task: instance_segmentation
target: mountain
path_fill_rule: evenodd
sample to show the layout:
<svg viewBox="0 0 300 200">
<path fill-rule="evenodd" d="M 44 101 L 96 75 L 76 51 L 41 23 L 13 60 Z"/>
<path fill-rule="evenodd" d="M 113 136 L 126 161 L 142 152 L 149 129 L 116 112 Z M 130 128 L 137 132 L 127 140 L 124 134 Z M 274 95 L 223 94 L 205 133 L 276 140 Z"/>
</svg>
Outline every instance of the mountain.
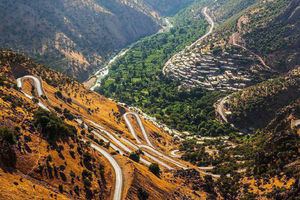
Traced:
<svg viewBox="0 0 300 200">
<path fill-rule="evenodd" d="M 153 10 L 157 11 L 160 15 L 165 16 L 175 15 L 177 13 L 182 9 L 195 1 L 193 0 L 145 0 L 144 2 L 152 8 L 152 10 Z"/>
<path fill-rule="evenodd" d="M 198 182 L 202 180 L 199 172 L 191 169 L 178 176 L 176 171 L 192 165 L 169 156 L 171 151 L 178 146 L 171 137 L 152 123 L 120 104 L 87 89 L 80 83 L 48 67 L 38 64 L 21 54 L 14 53 L 10 51 L 0 51 L 0 109 L 0 199 L 40 198 L 49 199 L 118 199 L 119 194 L 125 199 L 174 199 L 198 198 L 201 194 L 204 198 L 206 193 L 201 190 L 195 192 L 190 185 L 185 184 L 185 177 L 189 174 L 197 174 Z M 145 135 L 138 123 L 137 119 L 141 119 L 142 127 L 146 130 Z M 149 140 L 153 148 L 149 147 L 145 137 Z M 131 132 L 130 125 L 135 133 Z"/>
<path fill-rule="evenodd" d="M 299 65 L 299 18 L 299 2 L 294 0 L 285 1 L 279 0 L 274 1 L 248 1 L 251 5 L 242 9 L 236 14 L 229 17 L 224 22 L 223 26 L 221 25 L 220 29 L 216 31 L 216 35 L 223 35 L 222 39 L 228 40 L 227 42 L 236 46 L 239 45 L 251 51 L 260 56 L 265 63 L 274 70 L 281 73 L 285 73 L 290 70 Z M 213 12 L 217 19 L 223 19 L 224 15 L 217 8 L 217 12 Z M 247 2 L 243 1 L 242 6 Z"/>
<path fill-rule="evenodd" d="M 82 81 L 88 78 L 92 71 L 104 62 L 106 58 L 112 54 L 117 49 L 122 48 L 141 38 L 154 33 L 160 29 L 160 17 L 154 10 L 146 9 L 145 5 L 140 3 L 140 9 L 134 6 L 126 5 L 123 1 L 113 0 L 109 0 L 85 1 L 81 0 L 71 1 L 66 0 L 44 1 L 22 1 L 24 0 L 13 1 L 9 0 L 0 2 L 0 9 L 2 21 L 0 31 L 0 44 L 2 48 L 11 49 L 22 52 L 38 61 L 61 71 Z"/>
<path fill-rule="evenodd" d="M 0 50 L 0 199 L 104 199 L 161 200 L 224 199 L 228 200 L 285 199 L 290 200 L 299 199 L 299 175 L 300 107 L 298 47 L 299 25 L 299 2 L 294 0 L 217 0 L 175 1 L 163 0 L 159 2 L 154 0 L 134 1 L 125 0 L 65 1 L 64 7 L 56 0 L 54 4 L 22 2 L 30 7 L 48 5 L 45 9 L 39 7 L 38 11 L 53 10 L 62 13 L 69 25 L 60 25 L 61 30 L 66 26 L 70 32 L 80 31 L 83 41 L 91 42 L 84 24 L 92 29 L 88 16 L 83 24 L 78 23 L 83 16 L 93 15 L 97 9 L 104 15 L 110 16 L 109 21 L 124 15 L 125 8 L 146 17 L 155 25 L 161 24 L 161 16 L 175 15 L 169 19 L 174 25 L 167 30 L 141 39 L 109 65 L 107 76 L 100 74 L 101 86 L 92 91 L 79 82 L 53 69 L 35 62 L 22 54 L 7 50 Z M 48 63 L 57 62 L 56 53 Z M 81 8 L 90 8 L 96 6 L 92 13 Z M 36 43 L 27 40 L 28 49 Z M 76 42 L 71 42 L 60 40 L 70 45 Z M 38 15 L 37 21 L 45 19 Z M 107 35 L 108 40 L 115 42 L 111 37 Z M 133 19 L 128 18 L 128 26 Z M 90 55 L 92 47 L 85 55 Z M 57 25 L 60 18 L 55 18 Z M 78 38 L 76 45 L 81 44 Z"/>
<path fill-rule="evenodd" d="M 225 104 L 225 109 L 231 113 L 228 117 L 229 121 L 243 128 L 248 127 L 261 128 L 266 127 L 275 116 L 278 111 L 288 105 L 292 104 L 296 101 L 299 101 L 300 95 L 299 87 L 300 85 L 300 77 L 297 68 L 286 76 L 273 79 L 255 85 L 233 94 L 229 97 Z"/>
</svg>

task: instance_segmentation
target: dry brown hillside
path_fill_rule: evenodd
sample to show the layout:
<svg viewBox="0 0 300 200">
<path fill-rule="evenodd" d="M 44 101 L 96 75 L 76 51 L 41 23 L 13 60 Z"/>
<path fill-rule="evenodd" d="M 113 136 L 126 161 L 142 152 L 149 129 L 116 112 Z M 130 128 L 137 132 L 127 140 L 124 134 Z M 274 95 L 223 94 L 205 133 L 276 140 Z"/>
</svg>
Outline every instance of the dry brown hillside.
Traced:
<svg viewBox="0 0 300 200">
<path fill-rule="evenodd" d="M 124 178 L 123 185 L 123 199 L 140 199 L 144 194 L 150 199 L 183 199 L 187 197 L 204 199 L 206 194 L 202 191 L 192 192 L 191 188 L 179 178 L 172 175 L 175 170 L 168 170 L 160 165 L 162 173 L 159 178 L 150 172 L 147 166 L 133 161 L 128 158 L 129 154 L 125 153 L 123 157 L 110 146 L 111 140 L 107 143 L 96 138 L 92 130 L 97 131 L 107 138 L 90 120 L 99 124 L 108 131 L 125 138 L 135 144 L 135 140 L 129 131 L 122 116 L 128 109 L 87 89 L 81 84 L 59 73 L 44 66 L 38 65 L 22 55 L 9 52 L 0 52 L 0 145 L 4 148 L 0 152 L 0 199 L 29 199 L 33 197 L 41 199 L 111 199 L 114 191 L 115 177 L 115 172 L 106 158 L 89 146 L 90 142 L 109 152 L 121 167 Z M 176 148 L 171 137 L 149 122 L 143 119 L 143 123 L 154 146 L 161 152 L 168 154 L 169 150 Z M 39 98 L 37 89 L 30 78 L 22 79 L 24 92 L 36 98 L 30 101 L 16 85 L 16 79 L 25 75 L 32 75 L 39 78 L 42 82 L 45 95 Z M 43 103 L 51 112 L 39 109 L 37 101 Z M 87 130 L 83 124 L 77 123 L 75 119 L 81 119 L 89 126 Z M 134 128 L 138 130 L 137 124 L 132 119 Z M 178 192 L 179 187 L 184 188 L 184 193 Z M 150 162 L 154 162 L 146 156 L 141 156 Z M 166 161 L 167 164 L 177 168 L 171 162 Z M 84 143 L 83 139 L 89 142 Z M 143 144 L 147 143 L 142 139 Z"/>
</svg>

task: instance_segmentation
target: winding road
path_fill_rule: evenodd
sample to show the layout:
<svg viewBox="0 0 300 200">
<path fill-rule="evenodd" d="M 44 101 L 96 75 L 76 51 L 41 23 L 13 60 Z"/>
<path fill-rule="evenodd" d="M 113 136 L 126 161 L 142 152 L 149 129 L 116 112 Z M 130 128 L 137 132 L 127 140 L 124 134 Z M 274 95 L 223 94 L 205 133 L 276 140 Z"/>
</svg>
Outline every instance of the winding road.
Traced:
<svg viewBox="0 0 300 200">
<path fill-rule="evenodd" d="M 137 143 L 141 143 L 141 142 L 138 138 L 134 129 L 131 123 L 128 118 L 128 115 L 132 115 L 136 118 L 139 125 L 141 131 L 143 135 L 147 142 L 147 144 L 153 148 L 154 148 L 150 140 L 149 139 L 143 124 L 138 114 L 133 112 L 128 112 L 124 114 L 124 118 L 127 125 L 131 133 L 134 137 L 136 139 Z"/>
<path fill-rule="evenodd" d="M 91 144 L 92 149 L 93 148 L 103 155 L 110 163 L 114 169 L 116 176 L 115 190 L 114 191 L 113 200 L 121 200 L 122 198 L 122 194 L 123 178 L 122 171 L 120 167 L 114 158 L 107 152 L 96 145 L 95 144 Z M 25 96 L 31 99 L 35 98 L 34 97 L 28 94 L 23 91 L 23 86 L 22 79 L 28 78 L 34 81 L 34 84 L 37 91 L 39 97 L 45 95 L 43 91 L 42 84 L 40 80 L 34 76 L 30 75 L 28 75 L 17 79 L 17 85 Z M 121 156 L 125 153 L 123 151 L 113 144 L 111 144 L 111 147 L 120 152 Z M 101 139 L 102 139 L 106 142 L 108 142 L 108 140 L 104 137 L 99 134 L 95 131 L 92 132 Z M 45 105 L 40 102 L 37 104 L 42 108 L 48 111 L 50 111 Z M 81 124 L 84 122 L 80 119 L 76 119 L 77 122 Z M 88 126 L 84 125 L 85 129 L 86 128 Z"/>
<path fill-rule="evenodd" d="M 17 79 L 17 87 L 22 89 L 21 90 L 21 91 L 27 98 L 31 99 L 35 98 L 34 97 L 28 94 L 23 91 L 23 86 L 22 79 L 28 78 L 29 79 L 33 80 L 35 87 L 37 91 L 39 97 L 43 96 L 44 95 L 45 95 L 43 91 L 42 84 L 40 80 L 34 76 L 30 75 L 27 75 Z M 50 111 L 44 104 L 39 101 L 38 104 L 40 107 L 48 111 Z"/>
<path fill-rule="evenodd" d="M 123 179 L 122 169 L 116 161 L 108 152 L 94 144 L 90 143 L 92 144 L 90 146 L 96 150 L 106 158 L 110 163 L 114 169 L 116 177 L 114 194 L 113 196 L 113 200 L 121 200 L 122 198 Z"/>
<path fill-rule="evenodd" d="M 208 8 L 206 6 L 203 10 L 203 13 L 205 17 L 211 26 L 210 27 L 209 31 L 204 35 L 192 44 L 191 45 L 187 47 L 187 49 L 191 49 L 192 47 L 200 42 L 207 37 L 212 33 L 215 26 L 215 24 L 213 20 L 207 13 Z"/>
<path fill-rule="evenodd" d="M 150 159 L 169 170 L 173 170 L 174 168 L 160 159 L 162 159 L 173 165 L 183 169 L 188 169 L 187 166 L 171 158 L 156 150 L 152 144 L 145 129 L 144 125 L 141 119 L 137 113 L 131 112 L 126 112 L 124 116 L 125 121 L 131 133 L 134 137 L 139 145 L 138 146 L 134 144 L 128 140 L 114 133 L 110 133 L 102 126 L 88 119 L 86 120 L 98 129 L 91 132 L 91 133 L 106 143 L 110 142 L 110 147 L 122 155 L 126 152 L 130 154 L 135 150 L 143 149 L 148 151 L 143 151 L 145 157 Z M 114 189 L 113 200 L 121 200 L 123 191 L 123 177 L 122 170 L 120 166 L 117 162 L 112 156 L 112 155 L 102 148 L 100 148 L 97 144 L 92 143 L 89 145 L 97 151 L 107 159 L 113 168 L 116 176 L 115 184 Z M 44 95 L 43 86 L 40 80 L 34 76 L 28 75 L 17 79 L 17 85 L 25 96 L 31 99 L 35 98 L 22 90 L 23 86 L 22 80 L 26 78 L 33 80 L 35 87 L 39 97 L 41 97 Z M 128 115 L 132 115 L 135 117 L 141 131 L 148 145 L 143 145 L 137 136 L 132 124 L 128 118 Z M 147 166 L 151 166 L 151 162 L 141 157 L 139 161 Z M 83 124 L 85 129 L 88 129 L 88 127 L 83 120 L 79 119 L 74 120 L 79 124 Z M 42 108 L 46 110 L 50 111 L 45 105 L 40 102 L 37 104 Z M 101 133 L 105 134 L 106 136 L 105 138 Z"/>
<path fill-rule="evenodd" d="M 185 169 L 189 169 L 185 165 L 177 161 L 176 161 L 169 157 L 156 150 L 150 141 L 147 133 L 141 119 L 137 113 L 132 112 L 128 112 L 123 115 L 123 116 L 131 134 L 135 137 L 138 143 L 140 144 L 139 147 L 140 148 L 146 149 L 157 155 L 161 158 L 167 161 L 180 168 Z M 134 115 L 139 125 L 139 127 L 143 134 L 148 144 L 149 145 L 142 145 L 140 141 L 137 137 L 136 133 L 129 119 L 128 120 L 128 115 Z M 161 161 L 159 163 L 156 158 L 146 152 L 144 152 L 147 157 L 151 156 L 152 158 L 150 159 L 154 160 L 160 164 L 162 164 Z M 153 159 L 154 158 L 156 159 Z"/>
<path fill-rule="evenodd" d="M 125 152 L 130 153 L 134 152 L 130 149 L 119 140 L 121 140 L 129 146 L 133 148 L 135 150 L 139 150 L 140 148 L 132 143 L 126 139 L 113 133 L 111 133 L 107 131 L 100 125 L 90 120 L 87 120 L 91 123 L 96 127 L 102 132 L 105 133 L 108 138 L 110 138 L 111 141 L 118 145 L 119 146 L 117 146 L 112 143 L 110 145 L 114 150 L 119 151 L 122 156 L 124 153 Z M 146 152 L 144 152 L 144 155 L 154 161 L 161 165 L 170 170 L 174 169 L 174 168 L 164 162 L 160 160 L 154 156 Z M 104 142 L 110 142 L 106 138 L 99 134 L 95 131 L 91 132 L 99 138 L 99 139 L 103 139 Z M 151 164 L 152 163 L 148 161 L 143 158 L 140 158 L 140 162 L 146 165 L 146 166 L 150 166 Z"/>
<path fill-rule="evenodd" d="M 181 158 L 181 156 L 175 153 L 179 152 L 179 150 L 174 150 L 170 152 L 170 155 L 173 157 L 177 158 Z"/>
<path fill-rule="evenodd" d="M 226 117 L 226 115 L 224 111 L 224 104 L 227 100 L 229 97 L 230 96 L 227 96 L 221 100 L 217 107 L 217 111 L 225 122 L 227 123 L 228 121 Z"/>
<path fill-rule="evenodd" d="M 177 56 L 179 54 L 183 54 L 186 49 L 190 49 L 194 46 L 199 43 L 204 39 L 210 35 L 212 33 L 215 26 L 215 24 L 213 20 L 208 14 L 207 12 L 208 8 L 206 7 L 204 8 L 203 8 L 202 12 L 209 23 L 210 24 L 210 28 L 208 32 L 196 41 L 189 46 L 188 46 L 181 51 L 170 58 L 165 64 L 162 70 L 163 74 L 166 75 L 166 69 L 168 65 L 172 63 L 173 58 Z"/>
</svg>

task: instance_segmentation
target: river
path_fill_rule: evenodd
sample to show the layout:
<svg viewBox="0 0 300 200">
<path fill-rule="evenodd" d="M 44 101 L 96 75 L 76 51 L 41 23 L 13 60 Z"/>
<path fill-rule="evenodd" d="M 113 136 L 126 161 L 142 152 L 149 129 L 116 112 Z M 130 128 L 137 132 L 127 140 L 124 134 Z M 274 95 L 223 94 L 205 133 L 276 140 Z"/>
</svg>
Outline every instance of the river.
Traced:
<svg viewBox="0 0 300 200">
<path fill-rule="evenodd" d="M 115 56 L 109 60 L 109 62 L 98 70 L 92 77 L 93 77 L 97 78 L 92 87 L 90 87 L 90 90 L 94 91 L 96 88 L 101 86 L 101 82 L 109 73 L 109 69 L 112 64 L 119 58 L 125 55 L 138 41 L 136 41 L 130 45 L 125 49 L 121 51 Z M 164 18 L 164 19 L 166 26 L 163 26 L 163 28 L 159 30 L 156 34 L 159 33 L 167 32 L 168 31 L 175 26 L 170 22 L 168 18 Z"/>
<path fill-rule="evenodd" d="M 96 78 L 94 85 L 89 89 L 93 91 L 96 90 L 94 89 L 101 86 L 101 82 L 104 77 L 108 75 L 110 66 L 119 58 L 125 55 L 136 42 L 132 44 L 124 50 L 123 50 L 117 54 L 117 55 L 110 59 L 108 63 L 103 67 L 100 68 L 94 75 Z"/>
</svg>

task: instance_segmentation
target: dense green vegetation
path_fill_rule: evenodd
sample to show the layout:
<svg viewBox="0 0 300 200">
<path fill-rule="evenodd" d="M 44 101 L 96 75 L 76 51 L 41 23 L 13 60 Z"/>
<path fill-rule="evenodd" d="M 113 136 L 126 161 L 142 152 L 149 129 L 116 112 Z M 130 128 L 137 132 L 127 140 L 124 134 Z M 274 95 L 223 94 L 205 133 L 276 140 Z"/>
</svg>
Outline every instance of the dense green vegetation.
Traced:
<svg viewBox="0 0 300 200">
<path fill-rule="evenodd" d="M 77 132 L 76 128 L 67 124 L 62 120 L 55 115 L 57 114 L 40 109 L 35 114 L 34 119 L 35 117 L 34 122 L 35 126 L 39 129 L 41 129 L 41 132 L 50 144 L 54 144 L 59 140 L 65 140 L 76 135 L 78 133 Z"/>
<path fill-rule="evenodd" d="M 152 163 L 149 167 L 149 169 L 152 173 L 158 177 L 159 177 L 161 172 L 158 164 L 156 163 Z"/>
<path fill-rule="evenodd" d="M 127 54 L 112 65 L 109 76 L 104 79 L 101 87 L 95 90 L 106 96 L 113 98 L 130 105 L 140 107 L 145 112 L 154 116 L 168 125 L 177 129 L 205 135 L 218 135 L 233 130 L 223 127 L 217 131 L 216 130 L 220 127 L 219 123 L 210 121 L 214 118 L 214 109 L 212 105 L 225 94 L 218 92 L 211 92 L 200 89 L 194 89 L 188 91 L 181 87 L 179 82 L 166 78 L 162 73 L 163 64 L 174 54 L 193 42 L 206 32 L 208 24 L 201 14 L 202 4 L 205 1 L 201 1 L 188 8 L 176 15 L 174 19 L 176 26 L 167 33 L 159 34 L 146 38 L 135 45 Z M 206 123 L 200 123 L 204 121 L 209 121 Z"/>
<path fill-rule="evenodd" d="M 213 197 L 216 191 L 220 192 L 222 197 L 226 199 L 236 199 L 236 195 L 242 194 L 245 199 L 257 199 L 258 195 L 249 191 L 249 185 L 240 182 L 245 177 L 255 180 L 257 186 L 270 183 L 270 179 L 275 177 L 288 179 L 293 178 L 298 179 L 299 173 L 297 166 L 297 162 L 299 159 L 299 136 L 296 129 L 291 128 L 291 117 L 300 118 L 300 107 L 299 102 L 290 105 L 280 110 L 268 126 L 262 130 L 256 132 L 255 134 L 241 137 L 232 136 L 229 140 L 237 145 L 232 147 L 227 143 L 220 140 L 204 141 L 204 144 L 197 144 L 196 141 L 184 141 L 181 146 L 181 150 L 185 152 L 182 158 L 190 162 L 199 166 L 205 166 L 209 165 L 214 166 L 212 173 L 222 175 L 216 182 L 205 176 L 205 184 L 201 187 Z M 297 192 L 298 182 L 297 180 L 290 189 L 276 189 L 265 195 L 270 199 L 296 199 L 300 196 Z M 213 154 L 209 155 L 205 150 L 205 146 L 216 150 Z M 225 176 L 230 173 L 230 177 Z"/>
<path fill-rule="evenodd" d="M 5 127 L 0 127 L 0 167 L 4 169 L 5 170 L 10 170 L 14 168 L 16 164 L 16 154 L 13 145 L 15 145 L 16 144 L 15 131 L 13 131 Z"/>
<path fill-rule="evenodd" d="M 293 44 L 299 35 L 292 25 L 293 23 L 293 19 L 287 20 L 288 16 L 277 16 L 284 11 L 287 6 L 291 1 L 281 0 L 275 0 L 277 1 L 267 2 L 263 5 L 263 9 L 254 15 L 250 15 L 250 23 L 246 24 L 245 29 L 250 31 L 245 34 L 244 38 L 246 39 L 248 47 L 258 52 L 262 55 L 268 54 L 281 49 L 287 48 Z M 270 20 L 271 19 L 273 20 L 266 25 L 261 25 Z M 285 11 L 287 15 L 292 14 L 288 12 L 290 11 Z M 257 4 L 261 6 L 261 4 Z"/>
<path fill-rule="evenodd" d="M 263 82 L 257 85 L 252 86 L 232 95 L 229 100 L 225 105 L 232 113 L 232 114 L 228 116 L 229 120 L 243 127 L 248 126 L 258 127 L 262 127 L 266 126 L 271 119 L 273 119 L 278 109 L 289 104 L 293 101 L 297 100 L 300 96 L 299 89 L 300 84 L 300 80 L 299 75 L 290 75 L 278 78 Z"/>
</svg>

